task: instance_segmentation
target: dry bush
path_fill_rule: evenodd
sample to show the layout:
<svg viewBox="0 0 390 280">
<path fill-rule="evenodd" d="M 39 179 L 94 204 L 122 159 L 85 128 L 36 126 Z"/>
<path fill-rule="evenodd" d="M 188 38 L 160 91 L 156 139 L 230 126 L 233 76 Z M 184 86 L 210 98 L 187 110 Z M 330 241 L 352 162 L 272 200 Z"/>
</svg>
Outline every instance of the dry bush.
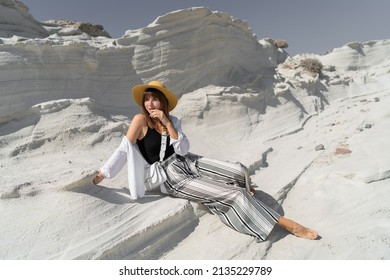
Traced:
<svg viewBox="0 0 390 280">
<path fill-rule="evenodd" d="M 323 66 L 321 62 L 318 59 L 314 58 L 306 58 L 302 60 L 301 59 L 300 65 L 301 67 L 310 72 L 320 74 L 322 70 Z"/>
<path fill-rule="evenodd" d="M 288 46 L 288 42 L 285 40 L 279 39 L 274 41 L 274 45 L 278 48 L 287 48 Z"/>
</svg>

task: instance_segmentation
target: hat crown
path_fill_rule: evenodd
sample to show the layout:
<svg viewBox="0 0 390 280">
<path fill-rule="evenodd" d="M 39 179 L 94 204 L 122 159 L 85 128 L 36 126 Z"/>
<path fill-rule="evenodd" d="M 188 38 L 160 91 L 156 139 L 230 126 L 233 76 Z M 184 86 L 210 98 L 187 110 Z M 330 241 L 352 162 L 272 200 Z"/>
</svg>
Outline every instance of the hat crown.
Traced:
<svg viewBox="0 0 390 280">
<path fill-rule="evenodd" d="M 158 81 L 152 81 L 148 83 L 148 85 L 153 86 L 161 87 L 166 88 L 164 84 Z"/>
</svg>

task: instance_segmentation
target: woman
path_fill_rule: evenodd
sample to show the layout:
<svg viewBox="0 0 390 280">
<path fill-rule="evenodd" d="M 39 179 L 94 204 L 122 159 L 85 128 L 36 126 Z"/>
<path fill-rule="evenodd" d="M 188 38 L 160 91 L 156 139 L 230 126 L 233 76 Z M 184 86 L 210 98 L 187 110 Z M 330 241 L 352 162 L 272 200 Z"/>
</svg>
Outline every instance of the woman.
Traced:
<svg viewBox="0 0 390 280">
<path fill-rule="evenodd" d="M 208 159 L 189 153 L 189 141 L 182 131 L 179 119 L 169 115 L 170 111 L 174 109 L 178 101 L 177 97 L 160 82 L 152 81 L 152 82 L 135 86 L 132 91 L 134 100 L 142 109 L 142 113 L 135 115 L 121 144 L 95 177 L 93 183 L 98 184 L 105 178 L 114 177 L 127 161 L 128 165 L 129 186 L 131 195 L 133 199 L 144 196 L 145 188 L 143 182 L 145 168 L 159 160 L 162 133 L 165 131 L 168 135 L 167 144 L 163 165 L 167 175 L 167 180 L 161 187 L 161 191 L 175 197 L 187 199 L 204 205 L 224 223 L 239 232 L 254 236 L 258 242 L 265 240 L 276 224 L 297 236 L 312 240 L 317 239 L 318 235 L 316 231 L 305 227 L 280 215 L 270 208 L 254 198 L 248 191 L 249 179 L 247 170 L 243 165 Z"/>
</svg>

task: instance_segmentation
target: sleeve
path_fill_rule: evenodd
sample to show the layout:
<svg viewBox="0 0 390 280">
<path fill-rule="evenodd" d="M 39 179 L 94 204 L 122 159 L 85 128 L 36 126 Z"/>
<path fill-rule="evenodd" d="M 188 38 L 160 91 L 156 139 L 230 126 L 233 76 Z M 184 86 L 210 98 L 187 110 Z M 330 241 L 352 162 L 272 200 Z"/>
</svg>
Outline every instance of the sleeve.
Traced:
<svg viewBox="0 0 390 280">
<path fill-rule="evenodd" d="M 178 139 L 171 139 L 171 143 L 174 149 L 175 153 L 182 156 L 186 155 L 189 151 L 190 145 L 189 141 L 185 134 L 183 132 L 181 126 L 181 121 L 177 118 L 173 116 L 170 116 L 171 121 L 173 125 L 178 133 Z"/>
<path fill-rule="evenodd" d="M 126 143 L 128 152 L 127 154 L 128 160 L 127 158 L 128 176 L 128 184 L 130 192 L 131 198 L 134 200 L 144 197 L 145 193 L 144 180 L 144 170 L 147 163 L 143 157 L 140 152 L 137 144 L 133 144 L 128 140 L 126 136 L 124 136 L 124 140 Z"/>
</svg>

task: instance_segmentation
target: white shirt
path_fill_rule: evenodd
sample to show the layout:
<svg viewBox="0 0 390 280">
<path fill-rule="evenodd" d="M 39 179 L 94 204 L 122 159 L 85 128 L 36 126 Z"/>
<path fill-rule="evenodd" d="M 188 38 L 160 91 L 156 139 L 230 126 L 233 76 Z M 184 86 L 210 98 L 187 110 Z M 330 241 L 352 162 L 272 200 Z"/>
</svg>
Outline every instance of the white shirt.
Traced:
<svg viewBox="0 0 390 280">
<path fill-rule="evenodd" d="M 135 200 L 144 196 L 145 195 L 144 176 L 145 170 L 149 165 L 143 157 L 137 144 L 132 144 L 126 136 L 124 136 L 120 145 L 103 167 L 100 169 L 105 178 L 110 178 L 115 176 L 124 165 L 127 156 L 128 176 L 128 184 L 131 198 Z M 190 146 L 189 142 L 186 136 L 182 131 L 180 120 L 176 117 L 170 115 L 170 119 L 174 127 L 178 133 L 178 139 L 171 139 L 170 143 L 173 147 L 176 154 L 183 156 L 188 153 Z M 167 193 L 163 185 L 159 188 L 163 193 Z"/>
</svg>

